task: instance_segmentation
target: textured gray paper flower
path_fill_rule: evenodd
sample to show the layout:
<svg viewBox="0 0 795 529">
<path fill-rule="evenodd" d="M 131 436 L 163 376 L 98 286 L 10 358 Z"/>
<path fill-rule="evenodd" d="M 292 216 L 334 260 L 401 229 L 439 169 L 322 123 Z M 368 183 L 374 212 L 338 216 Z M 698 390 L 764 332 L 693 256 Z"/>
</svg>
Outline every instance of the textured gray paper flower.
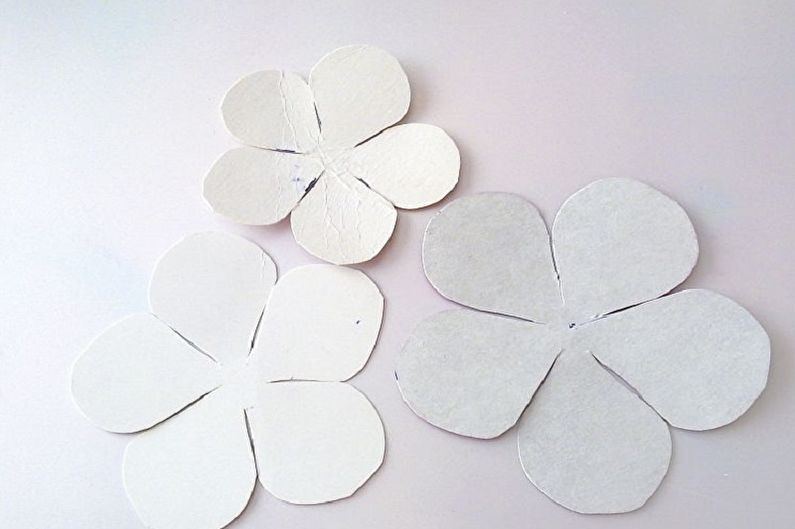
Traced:
<svg viewBox="0 0 795 529">
<path fill-rule="evenodd" d="M 199 233 L 182 240 L 162 257 L 153 275 L 149 293 L 151 312 L 132 315 L 105 330 L 74 363 L 71 391 L 78 406 L 93 423 L 110 432 L 139 432 L 125 448 L 123 475 L 126 493 L 146 527 L 161 529 L 218 529 L 230 523 L 247 505 L 257 479 L 273 495 L 289 503 L 316 504 L 350 496 L 380 467 L 384 452 L 384 430 L 377 412 L 365 397 L 345 381 L 357 373 L 368 360 L 380 328 L 384 301 L 377 287 L 361 271 L 325 264 L 295 268 L 278 280 L 274 263 L 259 247 L 239 237 L 221 233 Z"/>
<path fill-rule="evenodd" d="M 291 213 L 291 226 L 297 242 L 314 256 L 339 265 L 367 261 L 379 253 L 393 233 L 397 215 L 395 208 L 412 209 L 425 207 L 441 200 L 458 182 L 460 160 L 456 145 L 441 128 L 424 124 L 405 124 L 392 127 L 407 114 L 410 98 L 408 79 L 397 60 L 384 51 L 370 46 L 347 46 L 329 53 L 313 67 L 307 83 L 297 74 L 273 70 L 254 73 L 240 80 L 228 91 L 222 105 L 224 121 L 231 134 L 249 147 L 231 149 L 217 161 L 204 181 L 204 197 L 216 212 L 239 223 L 263 225 L 276 223 Z"/>
<path fill-rule="evenodd" d="M 442 312 L 420 322 L 400 354 L 396 374 L 403 397 L 416 414 L 437 427 L 462 435 L 479 438 L 498 437 L 518 422 L 519 460 L 528 478 L 556 503 L 580 513 L 620 513 L 640 508 L 653 493 L 667 472 L 671 454 L 669 425 L 688 430 L 710 430 L 732 422 L 749 408 L 766 385 L 770 352 L 768 335 L 750 313 L 729 299 L 708 290 L 687 290 L 664 296 L 688 276 L 696 262 L 698 247 L 694 229 L 682 208 L 671 199 L 642 183 L 622 178 L 596 181 L 568 198 L 556 216 L 550 236 L 536 208 L 516 195 L 496 193 L 470 196 L 451 202 L 428 225 L 422 247 L 426 277 L 444 297 L 472 308 Z"/>
</svg>

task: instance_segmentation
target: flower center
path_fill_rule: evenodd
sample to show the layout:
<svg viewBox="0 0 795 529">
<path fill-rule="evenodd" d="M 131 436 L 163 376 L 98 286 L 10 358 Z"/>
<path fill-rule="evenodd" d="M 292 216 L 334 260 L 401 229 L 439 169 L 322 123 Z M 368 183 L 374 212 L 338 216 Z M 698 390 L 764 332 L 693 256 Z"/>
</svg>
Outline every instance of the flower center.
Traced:
<svg viewBox="0 0 795 529">
<path fill-rule="evenodd" d="M 330 170 L 338 173 L 341 169 L 339 165 L 344 156 L 350 149 L 332 148 L 324 148 L 323 144 L 318 144 L 312 151 L 305 153 L 309 156 L 319 162 L 326 170 Z"/>
<path fill-rule="evenodd" d="M 233 394 L 233 398 L 239 402 L 242 407 L 249 407 L 255 403 L 257 391 L 257 380 L 256 371 L 248 361 L 248 357 L 244 359 L 222 366 L 222 374 L 224 382 L 218 390 Z"/>
<path fill-rule="evenodd" d="M 548 324 L 553 331 L 557 334 L 561 349 L 569 349 L 575 334 L 579 326 L 573 320 L 565 311 L 561 310 L 557 317 Z"/>
</svg>

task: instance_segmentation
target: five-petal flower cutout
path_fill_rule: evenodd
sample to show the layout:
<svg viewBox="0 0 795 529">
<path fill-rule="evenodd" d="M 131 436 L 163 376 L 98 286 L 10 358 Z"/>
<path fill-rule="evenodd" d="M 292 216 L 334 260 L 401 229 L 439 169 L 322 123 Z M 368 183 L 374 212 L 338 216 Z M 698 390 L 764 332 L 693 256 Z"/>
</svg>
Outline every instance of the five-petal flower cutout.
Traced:
<svg viewBox="0 0 795 529">
<path fill-rule="evenodd" d="M 399 356 L 396 374 L 403 397 L 416 414 L 437 427 L 468 437 L 495 438 L 518 423 L 519 459 L 526 475 L 543 493 L 562 506 L 581 513 L 620 513 L 640 508 L 654 492 L 667 472 L 671 454 L 670 426 L 691 430 L 709 430 L 732 422 L 750 407 L 766 385 L 770 358 L 769 336 L 749 312 L 727 298 L 708 290 L 687 290 L 663 296 L 688 277 L 697 259 L 698 247 L 694 229 L 683 209 L 671 199 L 643 183 L 623 178 L 596 181 L 570 197 L 558 212 L 550 235 L 537 209 L 516 195 L 497 193 L 469 196 L 450 203 L 428 224 L 423 245 L 423 261 L 428 280 L 446 298 L 472 308 L 441 312 L 419 323 Z"/>
<path fill-rule="evenodd" d="M 245 509 L 257 478 L 271 494 L 293 504 L 315 504 L 349 497 L 382 465 L 385 443 L 383 426 L 375 409 L 358 390 L 344 382 L 362 369 L 371 354 L 381 326 L 384 299 L 375 284 L 360 271 L 328 264 L 304 266 L 291 270 L 278 281 L 274 263 L 259 247 L 241 238 L 223 233 L 201 233 L 186 238 L 167 252 L 157 265 L 150 287 L 150 313 L 135 314 L 108 328 L 78 359 L 73 367 L 72 390 L 76 403 L 90 421 L 109 432 L 141 432 L 127 446 L 123 465 L 124 485 L 135 510 L 148 528 L 218 529 L 228 524 Z"/>
<path fill-rule="evenodd" d="M 223 120 L 232 135 L 247 146 L 228 151 L 214 165 L 204 181 L 204 196 L 214 211 L 236 222 L 257 225 L 274 224 L 290 214 L 293 233 L 298 243 L 314 256 L 337 265 L 365 262 L 378 254 L 391 236 L 397 219 L 396 208 L 413 209 L 425 207 L 441 200 L 457 185 L 461 160 L 456 145 L 441 128 L 425 124 L 394 125 L 403 118 L 409 108 L 410 92 L 407 78 L 396 58 L 372 46 L 347 46 L 327 54 L 311 71 L 308 83 L 296 74 L 279 71 L 261 71 L 243 78 L 228 91 L 222 105 Z"/>
</svg>

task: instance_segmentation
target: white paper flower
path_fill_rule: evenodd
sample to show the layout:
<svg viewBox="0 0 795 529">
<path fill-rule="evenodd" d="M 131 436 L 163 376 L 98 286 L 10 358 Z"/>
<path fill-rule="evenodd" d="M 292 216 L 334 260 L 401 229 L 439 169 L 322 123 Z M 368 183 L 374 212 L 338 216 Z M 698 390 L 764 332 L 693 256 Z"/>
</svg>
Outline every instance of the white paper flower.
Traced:
<svg viewBox="0 0 795 529">
<path fill-rule="evenodd" d="M 222 104 L 223 119 L 232 135 L 248 146 L 230 150 L 217 161 L 204 181 L 204 198 L 217 213 L 239 223 L 261 225 L 276 223 L 292 212 L 291 223 L 296 241 L 310 253 L 334 264 L 350 264 L 369 260 L 379 253 L 393 233 L 397 215 L 395 208 L 417 209 L 440 201 L 457 184 L 460 162 L 457 146 L 441 128 L 424 124 L 407 124 L 391 127 L 406 115 L 411 95 L 407 78 L 396 59 L 384 51 L 370 46 L 349 46 L 335 50 L 321 59 L 311 71 L 308 83 L 296 74 L 279 71 L 261 71 L 243 78 L 229 90 Z"/>
<path fill-rule="evenodd" d="M 113 432 L 141 432 L 127 446 L 123 465 L 124 483 L 128 496 L 145 525 L 154 528 L 219 529 L 233 520 L 246 506 L 257 478 L 271 494 L 290 503 L 313 504 L 349 497 L 382 465 L 385 432 L 377 412 L 363 395 L 343 381 L 357 373 L 367 362 L 380 328 L 384 301 L 377 287 L 360 271 L 326 264 L 293 268 L 276 284 L 276 265 L 259 247 L 239 237 L 218 233 L 202 233 L 185 238 L 162 257 L 153 275 L 149 293 L 151 313 L 133 315 L 108 328 L 73 365 L 72 392 L 77 405 L 94 424 Z"/>
<path fill-rule="evenodd" d="M 427 278 L 442 295 L 461 304 L 496 315 L 464 309 L 438 313 L 419 324 L 400 355 L 396 374 L 403 397 L 416 414 L 435 426 L 465 436 L 493 439 L 518 422 L 519 460 L 528 478 L 553 501 L 580 513 L 619 513 L 640 508 L 663 480 L 671 457 L 669 425 L 690 430 L 708 430 L 732 422 L 749 408 L 766 385 L 770 353 L 768 335 L 751 314 L 732 301 L 708 290 L 686 290 L 660 298 L 689 276 L 699 252 L 693 226 L 680 205 L 645 184 L 624 178 L 595 181 L 569 198 L 557 214 L 550 236 L 540 215 L 531 204 L 514 195 L 494 193 L 471 196 L 454 201 L 430 222 L 424 238 L 423 257 Z"/>
</svg>

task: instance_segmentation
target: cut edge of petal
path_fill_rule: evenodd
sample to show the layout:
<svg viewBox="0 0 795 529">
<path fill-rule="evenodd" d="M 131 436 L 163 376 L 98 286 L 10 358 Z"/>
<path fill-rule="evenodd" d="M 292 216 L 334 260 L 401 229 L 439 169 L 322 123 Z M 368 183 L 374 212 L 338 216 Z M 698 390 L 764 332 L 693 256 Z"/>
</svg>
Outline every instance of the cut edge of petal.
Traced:
<svg viewBox="0 0 795 529">
<path fill-rule="evenodd" d="M 131 434 L 146 431 L 174 417 L 223 385 L 220 366 L 215 359 L 198 348 L 175 330 L 150 312 L 138 312 L 121 317 L 104 328 L 102 332 L 93 338 L 89 343 L 72 362 L 69 368 L 69 391 L 71 401 L 80 414 L 93 426 L 107 432 L 117 434 Z M 132 318 L 141 316 L 149 316 L 155 319 L 187 346 L 195 351 L 200 357 L 204 357 L 211 363 L 210 367 L 215 370 L 216 380 L 210 387 L 195 398 L 178 409 L 165 417 L 145 422 L 140 426 L 125 428 L 114 427 L 102 423 L 88 413 L 80 403 L 75 390 L 76 379 L 75 375 L 79 365 L 97 341 L 103 338 L 105 332 Z"/>
<path fill-rule="evenodd" d="M 730 425 L 745 415 L 758 400 L 764 392 L 768 383 L 771 364 L 771 352 L 772 346 L 770 337 L 763 325 L 749 310 L 729 297 L 710 289 L 700 288 L 691 288 L 665 294 L 657 298 L 639 303 L 635 305 L 606 314 L 595 320 L 607 318 L 614 314 L 635 309 L 644 305 L 654 303 L 673 296 L 696 293 L 706 293 L 717 296 L 731 303 L 739 309 L 750 319 L 765 338 L 766 344 L 765 353 L 764 382 L 761 386 L 742 408 L 736 410 L 726 419 L 703 425 L 689 424 L 674 418 L 669 412 L 663 412 L 646 400 L 641 391 L 620 373 L 616 371 L 595 351 L 589 351 L 591 355 L 600 366 L 607 371 L 655 412 L 669 427 L 687 431 L 701 432 L 715 430 Z"/>
<path fill-rule="evenodd" d="M 217 527 L 217 529 L 223 529 L 240 517 L 249 505 L 258 481 L 256 462 L 251 434 L 248 428 L 248 419 L 243 408 L 241 411 L 241 419 L 243 420 L 250 451 L 249 455 L 254 472 L 254 474 L 247 492 L 245 498 L 240 507 L 223 525 Z M 137 435 L 131 439 L 125 447 L 122 459 L 122 482 L 125 493 L 129 502 L 136 514 L 143 523 L 149 523 L 141 515 L 141 509 L 135 502 L 128 488 L 127 473 L 128 456 L 130 449 L 138 439 Z M 187 406 L 178 412 L 179 413 L 199 403 L 212 392 L 209 392 Z M 151 528 L 155 529 L 154 524 Z M 177 414 L 173 414 L 170 418 Z"/>
<path fill-rule="evenodd" d="M 641 406 L 646 407 L 653 417 L 659 420 L 665 431 L 666 447 L 667 454 L 665 468 L 653 489 L 625 507 L 612 509 L 579 509 L 560 501 L 544 488 L 540 486 L 532 476 L 530 470 L 526 467 L 522 457 L 521 436 L 517 436 L 517 455 L 524 475 L 533 485 L 540 492 L 552 502 L 576 514 L 595 515 L 623 514 L 633 512 L 643 507 L 659 489 L 668 474 L 673 454 L 673 440 L 671 435 L 670 426 L 651 405 L 646 402 L 633 387 L 628 384 L 619 376 L 606 366 L 592 353 L 588 352 L 586 358 L 594 363 L 598 369 L 603 369 L 610 380 L 639 400 Z M 565 352 L 561 351 L 556 360 Z M 553 371 L 551 367 L 546 377 Z"/>
<path fill-rule="evenodd" d="M 343 381 L 286 380 L 267 382 L 277 384 L 284 383 L 301 382 L 344 385 L 360 395 L 368 405 L 378 422 L 380 430 L 380 457 L 370 473 L 362 478 L 360 482 L 339 496 L 332 498 L 315 501 L 299 501 L 281 496 L 271 490 L 261 479 L 262 474 L 259 470 L 259 460 L 252 431 L 248 429 L 249 438 L 257 472 L 256 481 L 271 495 L 278 500 L 291 505 L 321 505 L 335 502 L 349 498 L 364 486 L 383 465 L 386 452 L 386 435 L 383 420 L 377 409 L 366 395 L 351 383 Z M 248 409 L 244 409 L 247 428 L 249 427 Z"/>
<path fill-rule="evenodd" d="M 357 184 L 363 186 L 366 190 L 374 195 L 392 210 L 390 211 L 391 223 L 391 229 L 389 234 L 378 247 L 369 252 L 366 252 L 363 257 L 343 257 L 337 258 L 324 255 L 322 251 L 317 251 L 309 247 L 306 243 L 296 227 L 296 217 L 295 213 L 303 206 L 306 199 L 312 191 L 316 190 L 317 186 L 313 185 L 305 194 L 290 216 L 291 231 L 296 242 L 309 254 L 321 260 L 331 264 L 343 266 L 365 263 L 377 257 L 383 250 L 392 238 L 397 222 L 397 209 L 394 204 L 362 182 L 355 178 Z M 327 176 L 330 173 L 324 172 L 323 176 Z M 316 181 L 320 183 L 320 177 Z"/>
<path fill-rule="evenodd" d="M 554 249 L 551 238 L 551 229 L 534 203 L 518 193 L 499 191 L 484 191 L 458 198 L 445 205 L 430 218 L 424 230 L 421 245 L 421 256 L 423 272 L 427 281 L 439 295 L 461 307 L 489 314 L 517 319 L 523 321 L 542 325 L 550 323 L 542 318 L 533 319 L 529 314 L 521 315 L 515 312 L 510 313 L 493 308 L 486 308 L 482 306 L 473 306 L 462 300 L 456 299 L 450 294 L 446 293 L 443 286 L 437 284 L 429 274 L 425 250 L 432 225 L 441 217 L 445 210 L 462 200 L 466 200 L 475 197 L 498 197 L 503 196 L 518 199 L 529 205 L 544 226 L 547 236 L 547 244 L 552 261 L 552 270 L 554 274 L 555 285 L 558 295 L 561 310 L 566 306 L 562 296 L 560 277 L 554 255 Z"/>
<path fill-rule="evenodd" d="M 519 459 L 520 466 L 525 476 L 542 495 L 554 504 L 564 508 L 568 511 L 583 515 L 606 515 L 627 514 L 638 510 L 645 506 L 648 502 L 656 493 L 670 471 L 670 466 L 673 455 L 673 448 L 670 428 L 666 428 L 668 433 L 668 441 L 669 452 L 666 469 L 661 479 L 655 488 L 647 495 L 634 504 L 624 509 L 619 509 L 607 511 L 578 509 L 560 502 L 549 494 L 534 481 L 524 464 L 521 457 L 521 449 L 517 441 L 517 455 Z M 667 427 L 669 425 L 663 420 Z M 652 409 L 656 415 L 656 410 Z"/>
</svg>

